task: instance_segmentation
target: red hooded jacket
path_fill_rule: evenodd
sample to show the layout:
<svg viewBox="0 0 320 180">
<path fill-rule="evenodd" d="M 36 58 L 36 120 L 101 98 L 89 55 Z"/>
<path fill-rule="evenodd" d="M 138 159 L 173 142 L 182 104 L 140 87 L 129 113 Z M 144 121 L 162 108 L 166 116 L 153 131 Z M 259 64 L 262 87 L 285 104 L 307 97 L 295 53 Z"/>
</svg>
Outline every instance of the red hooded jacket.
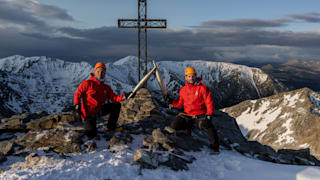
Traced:
<svg viewBox="0 0 320 180">
<path fill-rule="evenodd" d="M 104 102 L 108 99 L 115 103 L 121 102 L 123 100 L 124 94 L 117 96 L 108 85 L 104 84 L 104 82 L 101 82 L 96 79 L 93 73 L 91 73 L 90 76 L 89 80 L 86 80 L 81 83 L 75 93 L 74 98 L 74 105 L 79 104 L 80 104 L 82 98 L 81 108 L 82 114 L 82 118 L 86 117 L 90 117 L 98 114 L 99 113 Z"/>
<path fill-rule="evenodd" d="M 173 101 L 172 106 L 176 108 L 181 109 L 183 105 L 184 107 L 184 112 L 188 114 L 189 115 L 200 115 L 206 113 L 206 115 L 213 115 L 214 108 L 214 104 L 210 90 L 205 85 L 201 84 L 201 80 L 200 83 L 198 83 L 190 84 L 186 82 L 185 86 L 183 86 L 180 90 L 178 99 Z"/>
</svg>

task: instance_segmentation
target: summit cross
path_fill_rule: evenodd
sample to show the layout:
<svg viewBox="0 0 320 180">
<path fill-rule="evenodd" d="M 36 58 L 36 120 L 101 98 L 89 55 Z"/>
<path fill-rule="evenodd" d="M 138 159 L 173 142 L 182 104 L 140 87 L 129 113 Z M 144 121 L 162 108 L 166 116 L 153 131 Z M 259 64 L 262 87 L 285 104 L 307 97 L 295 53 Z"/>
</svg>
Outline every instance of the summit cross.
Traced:
<svg viewBox="0 0 320 180">
<path fill-rule="evenodd" d="M 145 54 L 144 60 L 145 64 L 144 75 L 148 74 L 147 73 L 147 29 L 151 29 L 152 28 L 154 29 L 165 28 L 167 27 L 167 23 L 166 19 L 148 19 L 147 16 L 147 0 L 138 0 L 138 18 L 136 19 L 118 19 L 118 28 L 137 28 L 138 30 L 138 79 L 140 82 L 141 57 L 141 53 L 142 49 L 141 46 L 141 42 L 144 41 L 144 56 Z M 141 33 L 144 33 L 144 36 L 141 35 Z"/>
</svg>

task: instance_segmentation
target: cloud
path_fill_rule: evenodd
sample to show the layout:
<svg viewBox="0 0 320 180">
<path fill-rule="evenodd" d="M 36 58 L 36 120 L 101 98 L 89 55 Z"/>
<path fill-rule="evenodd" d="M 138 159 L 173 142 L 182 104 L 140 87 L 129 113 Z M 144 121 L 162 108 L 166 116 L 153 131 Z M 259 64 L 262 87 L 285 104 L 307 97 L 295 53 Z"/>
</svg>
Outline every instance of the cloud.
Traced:
<svg viewBox="0 0 320 180">
<path fill-rule="evenodd" d="M 319 33 L 315 32 L 304 33 L 283 31 L 252 30 L 223 32 L 212 30 L 187 29 L 178 31 L 169 29 L 167 30 L 150 30 L 148 36 L 148 43 L 149 57 L 164 60 L 205 59 L 218 60 L 222 61 L 227 60 L 235 60 L 248 59 L 261 61 L 270 60 L 276 61 L 302 57 L 301 56 L 317 58 L 320 54 L 318 51 L 311 51 L 311 49 L 317 49 L 320 45 L 320 38 Z M 73 60 L 79 60 L 78 57 L 89 57 L 90 60 L 95 61 L 92 57 L 99 58 L 104 58 L 107 60 L 114 60 L 129 55 L 137 55 L 137 32 L 134 30 L 125 30 L 114 27 L 102 27 L 100 28 L 91 29 L 59 28 L 59 32 L 65 36 L 54 37 L 36 33 L 24 34 L 14 37 L 14 33 L 10 30 L 0 33 L 0 38 L 9 43 L 11 48 L 7 48 L 7 52 L 14 50 L 15 54 L 29 55 L 45 55 L 55 57 L 62 57 Z M 0 56 L 4 56 L 6 51 L 1 51 Z M 0 43 L 0 48 L 4 49 L 4 44 Z M 24 43 L 15 43 L 20 41 Z M 5 35 L 4 33 L 12 35 Z"/>
<path fill-rule="evenodd" d="M 41 4 L 34 0 L 0 0 L 0 22 L 2 27 L 14 27 L 18 29 L 22 32 L 54 32 L 54 27 L 48 24 L 48 20 L 54 20 L 71 21 L 71 22 L 75 21 L 66 11 L 60 8 L 53 6 Z"/>
<path fill-rule="evenodd" d="M 320 13 L 312 12 L 313 13 L 297 14 L 291 14 L 287 16 L 291 18 L 293 19 L 300 20 L 311 23 L 316 23 L 320 22 Z"/>
<path fill-rule="evenodd" d="M 279 27 L 286 26 L 289 21 L 290 23 L 290 20 L 286 19 L 267 20 L 254 19 L 236 19 L 238 20 L 220 21 L 208 21 L 201 23 L 201 26 L 199 27 L 224 27 L 228 28 L 232 27 L 241 28 L 260 28 L 275 27 Z"/>
<path fill-rule="evenodd" d="M 23 18 L 24 17 L 20 15 L 25 15 L 26 17 L 25 18 L 37 17 L 54 19 L 68 21 L 75 21 L 72 16 L 69 15 L 66 10 L 60 8 L 55 6 L 42 4 L 37 1 L 33 0 L 0 0 L 1 10 L 5 10 L 3 11 L 8 12 L 13 11 L 9 14 L 11 15 L 15 13 L 17 17 Z M 0 16 L 1 18 L 3 17 L 7 18 L 9 17 L 10 19 L 10 16 Z M 3 13 L 1 13 L 1 15 L 6 15 Z"/>
<path fill-rule="evenodd" d="M 317 17 L 319 14 L 308 13 L 310 14 L 291 15 L 281 19 L 268 20 L 254 19 L 242 19 L 226 21 L 211 21 L 203 22 L 200 26 L 186 29 L 148 30 L 148 52 L 149 58 L 160 60 L 177 60 L 202 59 L 222 61 L 241 60 L 270 61 L 284 61 L 292 58 L 311 59 L 317 59 L 320 54 L 318 50 L 320 46 L 320 33 L 316 31 L 302 32 L 281 31 L 277 28 L 285 26 L 296 21 L 307 21 L 306 17 Z M 137 54 L 137 31 L 133 29 L 120 29 L 116 27 L 103 27 L 87 29 L 80 29 L 72 27 L 57 27 L 50 24 L 47 19 L 70 21 L 75 21 L 66 11 L 60 8 L 41 4 L 36 1 L 26 0 L 0 0 L 0 57 L 4 57 L 16 54 L 27 56 L 44 56 L 55 57 L 67 60 L 80 61 L 85 60 L 94 62 L 98 59 L 108 61 L 119 59 L 125 56 Z"/>
</svg>

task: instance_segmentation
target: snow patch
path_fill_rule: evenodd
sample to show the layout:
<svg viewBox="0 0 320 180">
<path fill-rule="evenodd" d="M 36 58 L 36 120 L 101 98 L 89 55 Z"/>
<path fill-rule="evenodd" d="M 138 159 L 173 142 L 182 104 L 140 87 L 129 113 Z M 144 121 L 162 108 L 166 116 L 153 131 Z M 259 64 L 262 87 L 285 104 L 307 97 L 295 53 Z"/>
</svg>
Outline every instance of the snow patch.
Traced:
<svg viewBox="0 0 320 180">
<path fill-rule="evenodd" d="M 247 131 L 242 130 L 242 134 L 246 137 L 247 136 L 249 131 L 253 130 L 257 130 L 260 132 L 262 132 L 267 129 L 269 123 L 273 122 L 281 113 L 281 108 L 272 108 L 272 109 L 269 107 L 270 103 L 269 101 L 261 101 L 262 105 L 259 109 L 255 111 L 251 111 L 249 114 L 251 107 L 249 108 L 236 118 L 237 123 L 247 129 L 249 130 Z M 256 136 L 260 135 L 259 134 L 258 132 Z"/>
<path fill-rule="evenodd" d="M 299 93 L 294 94 L 293 96 L 289 94 L 285 95 L 284 96 L 284 104 L 287 106 L 294 108 L 296 107 L 296 103 L 299 101 L 302 102 L 306 101 L 304 99 L 300 99 L 301 94 Z"/>
<path fill-rule="evenodd" d="M 317 168 L 309 167 L 307 168 L 306 168 L 303 170 L 297 173 L 297 180 L 319 180 L 320 174 L 320 170 Z"/>
<path fill-rule="evenodd" d="M 279 143 L 280 145 L 284 144 L 288 144 L 294 142 L 295 139 L 289 135 L 292 135 L 294 132 L 289 128 L 291 127 L 291 123 L 293 120 L 294 119 L 291 118 L 287 119 L 285 123 L 281 126 L 283 127 L 287 130 L 279 136 L 278 135 L 278 140 L 274 142 L 276 143 Z"/>
<path fill-rule="evenodd" d="M 74 137 L 74 135 L 73 131 L 68 131 L 64 136 L 65 142 L 71 142 L 72 141 L 72 137 Z"/>
<path fill-rule="evenodd" d="M 42 131 L 41 133 L 37 134 L 35 138 L 36 138 L 36 141 L 39 141 L 42 137 L 43 139 L 43 137 L 47 139 L 49 134 L 49 131 L 47 130 Z"/>
<path fill-rule="evenodd" d="M 311 146 L 307 143 L 299 145 L 300 148 L 309 148 Z"/>
</svg>

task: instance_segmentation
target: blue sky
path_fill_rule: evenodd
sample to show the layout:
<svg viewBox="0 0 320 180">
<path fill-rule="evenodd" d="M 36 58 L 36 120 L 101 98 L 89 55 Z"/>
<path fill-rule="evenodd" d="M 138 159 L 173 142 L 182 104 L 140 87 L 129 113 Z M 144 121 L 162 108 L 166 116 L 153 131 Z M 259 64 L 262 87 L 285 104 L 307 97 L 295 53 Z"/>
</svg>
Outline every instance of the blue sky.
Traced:
<svg viewBox="0 0 320 180">
<path fill-rule="evenodd" d="M 320 8 L 320 0 L 303 1 L 299 0 L 270 0 L 266 1 L 258 0 L 201 0 L 197 1 L 185 0 L 148 0 L 148 18 L 165 18 L 168 22 L 168 28 L 164 30 L 150 30 L 148 38 L 149 58 L 161 60 L 178 60 L 201 59 L 219 61 L 237 61 L 241 60 L 258 61 L 276 61 L 281 62 L 296 58 L 304 60 L 320 60 Z M 112 61 L 130 55 L 137 55 L 137 31 L 132 29 L 120 29 L 116 27 L 118 18 L 137 18 L 137 0 L 9 0 L 0 0 L 0 58 L 17 54 L 25 56 L 38 56 L 42 55 L 75 61 L 85 60 L 92 61 L 99 59 L 106 61 Z"/>
<path fill-rule="evenodd" d="M 202 21 L 217 20 L 248 19 L 256 18 L 268 20 L 280 18 L 288 14 L 302 14 L 310 12 L 319 12 L 320 2 L 319 0 L 310 0 L 306 1 L 296 0 L 270 0 L 266 1 L 260 0 L 202 0 L 198 1 L 190 0 L 148 0 L 148 14 L 149 18 L 164 18 L 168 20 L 168 28 L 186 28 L 190 26 L 198 26 Z M 116 26 L 116 22 L 118 18 L 137 18 L 137 0 L 96 0 L 92 1 L 84 0 L 69 0 L 65 1 L 59 0 L 40 0 L 41 3 L 53 5 L 66 9 L 75 19 L 81 21 L 75 24 L 76 26 L 88 28 L 107 26 Z M 292 30 L 303 29 L 297 25 L 292 25 Z M 310 24 L 306 26 L 315 27 Z M 308 29 L 310 27 L 304 27 L 304 29 Z"/>
</svg>

